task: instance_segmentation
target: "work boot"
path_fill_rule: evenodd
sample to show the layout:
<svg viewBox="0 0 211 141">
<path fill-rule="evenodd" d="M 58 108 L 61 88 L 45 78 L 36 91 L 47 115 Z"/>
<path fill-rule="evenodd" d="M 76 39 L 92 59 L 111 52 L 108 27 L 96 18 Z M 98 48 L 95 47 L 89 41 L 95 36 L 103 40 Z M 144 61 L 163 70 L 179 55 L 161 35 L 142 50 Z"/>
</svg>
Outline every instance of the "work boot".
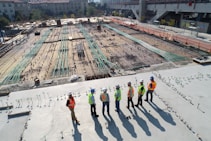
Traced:
<svg viewBox="0 0 211 141">
<path fill-rule="evenodd" d="M 95 117 L 99 117 L 100 116 L 96 114 Z"/>
<path fill-rule="evenodd" d="M 115 111 L 118 113 L 119 113 L 119 110 L 116 109 Z"/>
</svg>

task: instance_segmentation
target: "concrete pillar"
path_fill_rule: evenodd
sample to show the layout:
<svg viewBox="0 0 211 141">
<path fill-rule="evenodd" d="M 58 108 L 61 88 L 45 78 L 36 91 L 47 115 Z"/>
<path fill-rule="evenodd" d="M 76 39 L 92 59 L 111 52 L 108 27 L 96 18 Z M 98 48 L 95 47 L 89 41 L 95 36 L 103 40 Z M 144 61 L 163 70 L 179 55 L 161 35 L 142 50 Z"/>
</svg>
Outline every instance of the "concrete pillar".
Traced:
<svg viewBox="0 0 211 141">
<path fill-rule="evenodd" d="M 146 5 L 146 0 L 139 0 L 139 19 L 137 19 L 141 22 L 145 21 Z"/>
<path fill-rule="evenodd" d="M 180 21 L 179 26 L 180 28 L 184 28 L 185 29 L 187 27 L 183 26 L 182 27 L 183 15 L 185 14 L 181 13 L 180 12 L 181 17 L 180 15 Z"/>
</svg>

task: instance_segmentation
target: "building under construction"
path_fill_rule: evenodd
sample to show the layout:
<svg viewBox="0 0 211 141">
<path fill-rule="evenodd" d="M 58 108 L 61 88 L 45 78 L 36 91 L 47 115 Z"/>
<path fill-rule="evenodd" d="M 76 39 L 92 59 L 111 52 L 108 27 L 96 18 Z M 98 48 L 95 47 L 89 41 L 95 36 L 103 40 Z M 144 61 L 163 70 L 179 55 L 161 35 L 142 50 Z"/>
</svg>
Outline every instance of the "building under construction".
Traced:
<svg viewBox="0 0 211 141">
<path fill-rule="evenodd" d="M 1 46 L 1 58 L 0 79 L 1 85 L 20 83 L 23 84 L 31 84 L 36 77 L 40 80 L 41 84 L 46 83 L 53 83 L 53 80 L 57 80 L 57 83 L 65 83 L 70 76 L 77 75 L 86 80 L 125 75 L 138 72 L 142 72 L 152 70 L 173 68 L 174 67 L 192 62 L 192 58 L 196 58 L 209 55 L 211 51 L 211 46 L 210 41 L 205 41 L 186 36 L 183 36 L 172 31 L 167 31 L 152 25 L 139 24 L 126 19 L 114 18 L 106 17 L 108 18 L 101 18 L 102 23 L 98 23 L 99 19 L 95 18 L 91 18 L 89 23 L 87 18 L 75 20 L 71 19 L 74 24 L 68 25 L 65 23 L 71 22 L 66 19 L 61 20 L 61 26 L 52 26 L 47 22 L 47 27 L 41 27 L 35 30 L 40 32 L 40 36 L 37 36 L 33 33 L 26 35 L 22 35 L 17 38 L 12 43 Z"/>
</svg>

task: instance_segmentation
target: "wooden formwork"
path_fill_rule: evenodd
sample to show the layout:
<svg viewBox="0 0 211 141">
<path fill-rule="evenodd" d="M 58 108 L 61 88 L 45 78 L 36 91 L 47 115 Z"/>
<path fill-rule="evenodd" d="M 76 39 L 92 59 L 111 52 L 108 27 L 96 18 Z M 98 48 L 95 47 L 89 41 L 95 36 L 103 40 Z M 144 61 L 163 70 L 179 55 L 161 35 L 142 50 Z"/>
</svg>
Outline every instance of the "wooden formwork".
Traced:
<svg viewBox="0 0 211 141">
<path fill-rule="evenodd" d="M 52 65 L 54 65 L 54 61 L 56 49 L 58 42 L 54 42 L 58 40 L 59 36 L 58 28 L 54 28 L 53 31 L 54 32 L 51 32 L 46 40 L 46 41 L 50 43 L 45 43 L 44 43 L 40 49 L 37 53 L 35 57 L 33 58 L 29 64 L 24 70 L 22 73 L 22 81 L 33 81 L 35 77 L 37 77 L 41 80 L 43 80 L 48 79 L 51 73 Z M 53 42 L 51 43 L 49 42 Z"/>
<path fill-rule="evenodd" d="M 192 51 L 187 48 L 182 47 L 175 44 L 173 44 L 169 42 L 167 42 L 159 38 L 157 38 L 148 34 L 141 33 L 136 31 L 137 32 L 131 31 L 132 30 L 124 26 L 119 26 L 116 24 L 111 24 L 109 25 L 123 32 L 128 34 L 149 44 L 154 46 L 159 49 L 172 53 L 176 54 L 180 56 L 184 56 L 186 58 L 190 58 L 190 60 L 194 57 L 200 57 L 200 54 L 194 51 Z M 134 43 L 125 39 L 124 39 L 128 44 L 134 46 L 133 49 L 129 51 L 125 51 L 127 50 L 122 48 L 122 51 L 119 51 L 120 56 L 116 58 L 121 59 L 121 62 L 123 62 L 122 59 L 125 54 L 120 54 L 122 52 L 135 52 L 132 54 L 134 54 L 138 53 L 138 57 L 141 57 L 141 59 L 144 63 L 149 64 L 155 64 L 163 62 L 157 58 L 159 57 L 154 56 L 152 57 L 153 54 L 148 52 L 145 48 L 145 51 L 144 48 L 136 44 L 134 45 Z M 172 34 L 168 32 L 164 32 L 165 35 L 162 37 L 165 37 L 172 38 Z M 120 45 L 125 43 L 121 41 L 120 40 L 121 44 L 117 44 L 116 47 L 121 46 L 123 45 Z M 138 50 L 135 50 L 135 48 L 138 48 Z M 151 58 L 148 58 L 148 56 L 151 56 Z M 116 36 L 115 37 L 115 38 L 118 37 L 120 36 Z M 132 61 L 128 62 L 128 63 L 132 63 L 130 62 Z M 126 67 L 124 66 L 124 68 L 128 68 Z M 112 39 L 114 39 L 113 36 Z M 118 50 L 117 47 L 116 50 Z M 119 37 L 121 37 L 124 38 L 121 36 Z M 126 63 L 121 63 L 124 64 Z M 126 46 L 128 46 L 127 44 Z M 127 62 L 127 60 L 125 61 Z M 178 61 L 177 63 L 179 63 Z"/>
<path fill-rule="evenodd" d="M 78 32 L 76 32 L 72 33 L 74 39 L 75 38 L 82 38 L 79 40 L 75 40 L 71 41 L 72 45 L 72 51 L 74 59 L 72 60 L 76 63 L 72 66 L 76 66 L 77 68 L 76 70 L 75 68 L 75 73 L 81 75 L 90 76 L 94 76 L 99 74 L 98 70 L 94 62 L 94 60 L 90 51 L 89 48 L 87 41 L 83 38 L 82 40 L 83 35 L 81 34 L 79 29 L 75 27 L 72 27 L 73 30 Z M 83 46 L 84 52 L 85 57 L 80 58 L 77 54 L 77 50 L 76 47 L 80 42 Z"/>
<path fill-rule="evenodd" d="M 158 56 L 140 45 L 129 39 L 124 37 L 125 36 L 111 36 L 115 33 L 113 31 L 108 29 L 108 28 L 103 27 L 104 29 L 102 30 L 107 32 L 105 34 L 104 32 L 104 37 L 103 41 L 101 40 L 99 44 L 102 46 L 101 50 L 102 50 L 104 54 L 114 62 L 118 62 L 118 63 L 122 68 L 127 70 L 132 69 L 135 67 L 140 67 L 146 64 L 154 64 L 164 62 L 163 58 L 160 58 L 160 56 Z M 134 32 L 134 31 L 131 33 L 132 30 L 129 29 L 124 27 L 115 25 L 114 24 L 110 26 L 112 26 L 118 30 L 120 30 L 126 33 L 129 32 L 134 36 L 138 35 L 140 35 L 135 33 L 140 33 L 138 32 Z"/>
<path fill-rule="evenodd" d="M 34 44 L 39 38 L 39 36 L 34 36 L 34 34 L 32 34 L 24 38 L 28 38 L 24 41 L 20 43 L 22 44 L 17 44 L 13 42 L 14 46 L 12 50 L 11 50 L 4 56 L 0 59 L 0 78 L 1 78 L 0 80 L 3 80 L 17 65 L 23 61 L 24 56 L 31 50 L 34 45 Z M 33 37 L 33 39 L 29 38 L 32 37 Z"/>
<path fill-rule="evenodd" d="M 165 61 L 156 54 L 153 53 L 143 47 L 124 37 L 120 36 L 114 32 L 102 27 L 102 31 L 100 32 L 94 27 L 90 27 L 89 32 L 96 41 L 101 49 L 103 53 L 109 60 L 109 61 L 113 60 L 113 63 L 118 63 L 122 68 L 127 70 L 140 67 L 144 65 L 153 64 L 163 63 Z M 81 75 L 85 75 L 85 79 L 94 79 L 104 77 L 108 77 L 110 74 L 104 74 L 100 71 L 96 65 L 90 50 L 88 44 L 85 39 L 76 26 L 69 26 L 68 29 L 69 30 L 68 37 L 69 35 L 68 42 L 68 56 L 70 71 L 69 75 L 76 74 Z M 23 79 L 26 81 L 33 81 L 36 76 L 41 80 L 51 79 L 52 77 L 51 72 L 55 68 L 56 60 L 58 56 L 58 52 L 61 45 L 60 38 L 61 30 L 60 26 L 56 28 L 53 28 L 53 30 L 37 54 L 22 73 Z M 139 32 L 126 28 L 127 27 L 154 35 L 158 37 L 163 38 L 169 40 L 173 40 L 187 45 L 194 46 L 201 49 L 206 49 L 206 51 L 211 52 L 209 44 L 204 42 L 198 42 L 198 40 L 190 39 L 186 37 L 177 36 L 177 34 L 173 34 L 169 32 L 164 31 L 160 31 L 157 29 L 152 29 L 149 26 L 129 25 L 126 22 L 122 24 L 122 22 L 116 21 L 120 24 L 125 26 L 125 27 L 112 24 L 118 28 L 126 30 L 134 36 L 140 36 Z M 163 50 L 167 49 L 169 52 L 173 51 L 181 53 L 183 51 L 186 56 L 186 50 L 182 50 L 170 48 L 166 43 L 158 43 L 160 39 L 147 35 L 150 39 L 148 43 L 155 45 L 158 49 L 161 45 Z M 77 54 L 76 45 L 82 42 L 84 43 L 85 58 L 80 58 Z M 26 44 L 30 47 L 25 50 L 32 48 L 35 41 L 41 37 L 37 36 L 32 39 Z M 21 61 L 20 57 L 24 55 L 25 51 L 22 50 L 19 54 L 17 51 L 19 57 L 13 59 Z M 10 59 L 10 65 L 16 61 Z M 2 73 L 6 70 L 1 67 L 0 70 Z M 15 52 L 15 50 L 11 50 L 11 52 Z M 4 68 L 9 66 L 4 65 Z M 191 54 L 192 52 L 188 54 L 194 55 L 196 54 Z M 142 34 L 145 36 L 147 34 Z M 87 25 L 86 28 L 89 28 Z"/>
</svg>

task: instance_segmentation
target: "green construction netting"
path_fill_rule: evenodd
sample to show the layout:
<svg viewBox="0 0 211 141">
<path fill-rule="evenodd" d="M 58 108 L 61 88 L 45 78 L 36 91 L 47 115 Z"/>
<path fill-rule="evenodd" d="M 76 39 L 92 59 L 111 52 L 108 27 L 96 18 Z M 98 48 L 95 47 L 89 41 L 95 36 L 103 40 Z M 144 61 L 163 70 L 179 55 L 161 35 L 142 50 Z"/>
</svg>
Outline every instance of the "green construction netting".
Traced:
<svg viewBox="0 0 211 141">
<path fill-rule="evenodd" d="M 49 35 L 51 31 L 49 30 L 47 30 L 41 37 L 41 39 L 35 43 L 34 47 L 30 50 L 30 52 L 26 54 L 20 62 L 20 63 L 16 65 L 14 69 L 8 73 L 8 74 L 3 80 L 0 84 L 2 85 L 6 84 L 10 84 L 19 82 L 20 80 L 21 74 L 22 72 L 27 66 L 30 62 L 37 54 L 43 44 Z"/>
<path fill-rule="evenodd" d="M 109 68 L 120 69 L 120 67 L 116 65 L 109 61 L 98 46 L 96 42 L 94 41 L 90 35 L 85 29 L 82 25 L 79 25 L 80 30 L 84 36 L 87 41 L 89 45 L 89 47 L 93 56 L 94 59 L 99 70 L 100 71 L 104 73 L 108 73 L 109 69 Z"/>
<path fill-rule="evenodd" d="M 67 76 L 69 75 L 69 71 L 68 54 L 69 49 L 68 46 L 68 36 L 69 32 L 68 31 L 68 27 L 66 26 L 65 25 L 62 29 L 60 36 L 61 40 L 61 44 L 60 48 L 58 52 L 58 55 L 57 62 L 54 68 L 52 75 L 53 77 L 60 76 Z"/>
</svg>

